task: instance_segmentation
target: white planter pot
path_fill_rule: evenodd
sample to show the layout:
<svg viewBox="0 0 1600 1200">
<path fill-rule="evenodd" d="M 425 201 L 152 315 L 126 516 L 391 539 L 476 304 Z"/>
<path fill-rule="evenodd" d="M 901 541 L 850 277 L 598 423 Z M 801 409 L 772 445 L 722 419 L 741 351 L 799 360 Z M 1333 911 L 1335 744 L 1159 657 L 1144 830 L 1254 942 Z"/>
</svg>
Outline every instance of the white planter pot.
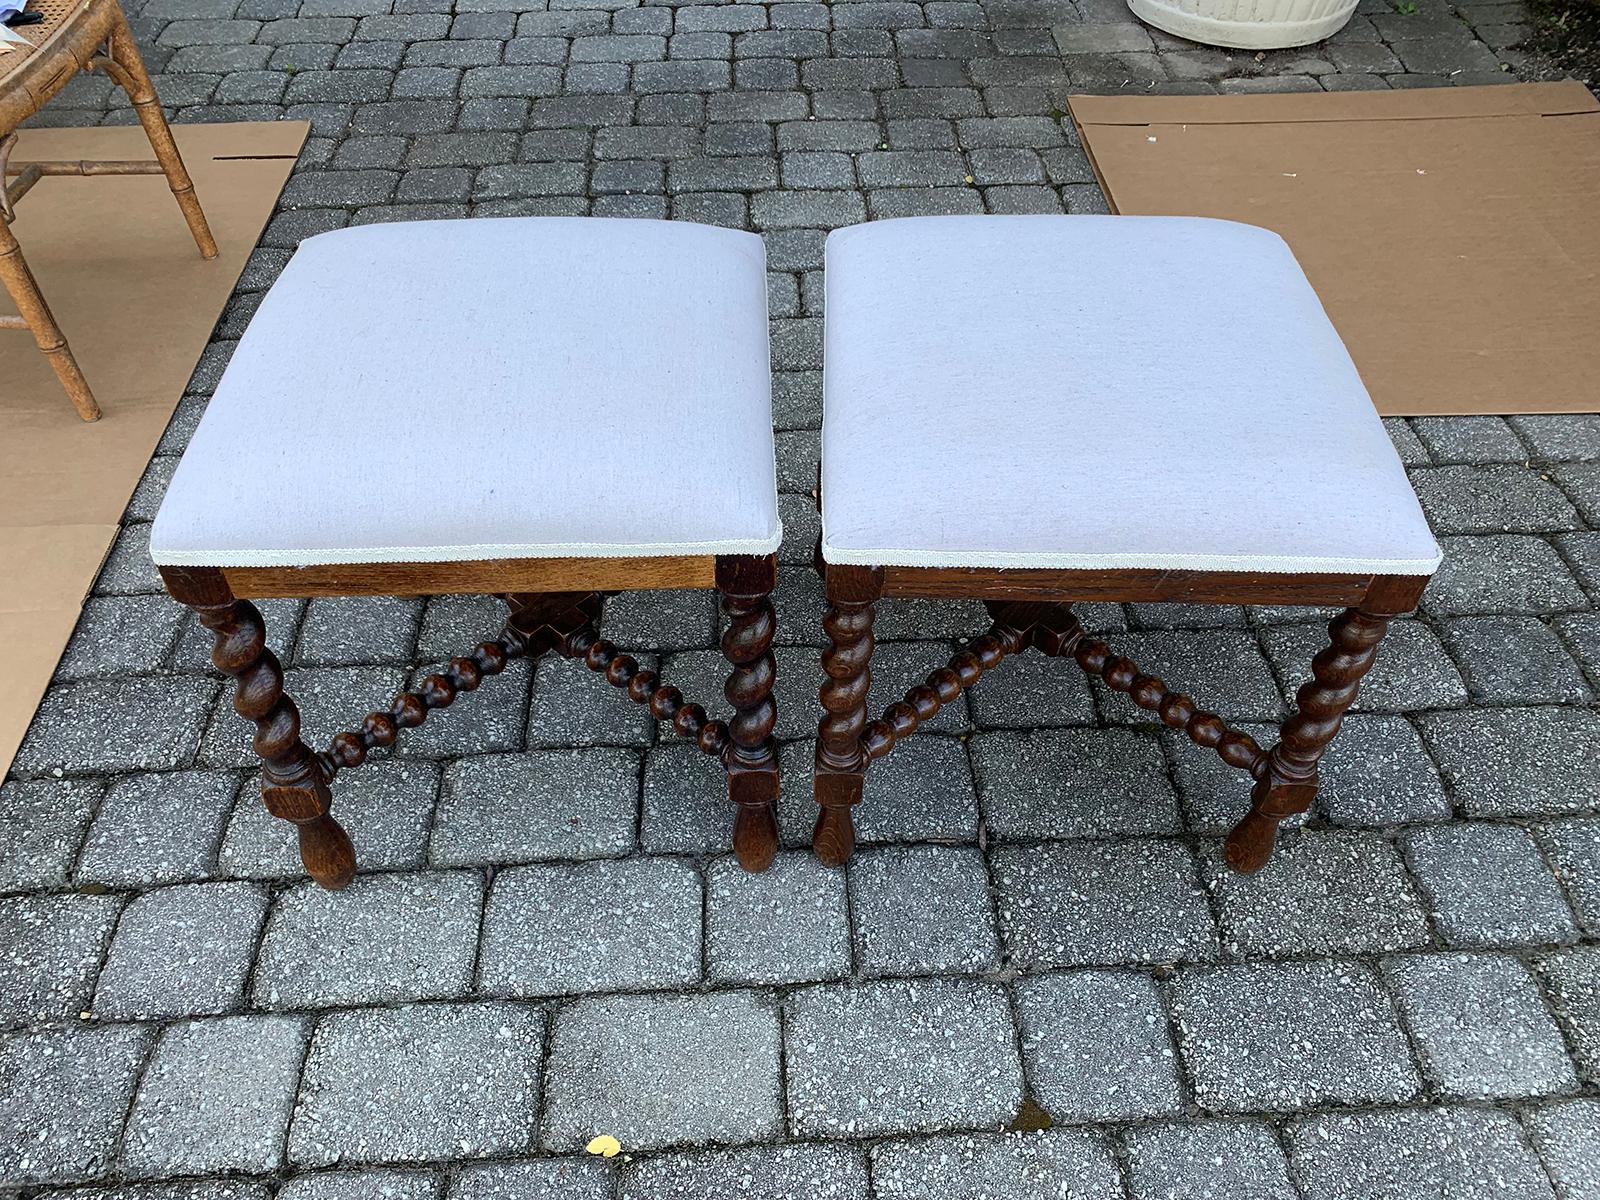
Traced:
<svg viewBox="0 0 1600 1200">
<path fill-rule="evenodd" d="M 1127 0 L 1130 9 L 1142 20 L 1169 33 L 1196 42 L 1218 46 L 1259 50 L 1300 46 L 1319 41 L 1335 33 L 1347 23 L 1357 7 L 1357 0 Z"/>
</svg>

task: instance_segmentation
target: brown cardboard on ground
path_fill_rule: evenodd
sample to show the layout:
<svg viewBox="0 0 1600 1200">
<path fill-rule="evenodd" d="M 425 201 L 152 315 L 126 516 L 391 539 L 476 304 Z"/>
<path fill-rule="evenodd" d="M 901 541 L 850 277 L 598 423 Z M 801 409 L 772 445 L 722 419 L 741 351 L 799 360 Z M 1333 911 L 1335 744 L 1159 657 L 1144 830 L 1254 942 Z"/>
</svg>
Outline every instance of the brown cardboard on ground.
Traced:
<svg viewBox="0 0 1600 1200">
<path fill-rule="evenodd" d="M 1350 350 L 1380 412 L 1389 415 L 1567 412 L 1600 410 L 1600 341 L 1595 302 L 1600 275 L 1600 103 L 1581 84 L 1559 83 L 1373 92 L 1186 97 L 1072 96 L 1070 110 L 1114 213 L 1196 215 L 1233 219 L 1272 228 L 1290 243 Z M 1175 296 L 1172 303 L 1194 306 L 1196 320 L 1205 320 L 1203 297 Z"/>
<path fill-rule="evenodd" d="M 0 331 L 0 776 L 7 770 L 78 618 L 81 605 L 116 534 L 120 519 L 278 197 L 310 128 L 303 122 L 174 126 L 173 130 L 220 248 L 218 259 L 202 261 L 163 176 L 46 177 L 19 204 L 12 228 L 104 412 L 100 422 L 82 423 L 27 332 Z M 22 131 L 11 161 L 150 158 L 149 146 L 138 127 Z M 1 291 L 0 309 L 12 311 Z"/>
</svg>

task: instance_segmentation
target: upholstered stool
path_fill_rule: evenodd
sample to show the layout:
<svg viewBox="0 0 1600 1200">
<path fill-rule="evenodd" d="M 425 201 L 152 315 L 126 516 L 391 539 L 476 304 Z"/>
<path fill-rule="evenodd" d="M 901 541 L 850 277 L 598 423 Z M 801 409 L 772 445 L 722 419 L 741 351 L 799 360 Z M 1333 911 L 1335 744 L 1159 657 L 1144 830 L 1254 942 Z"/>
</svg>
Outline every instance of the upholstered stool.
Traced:
<svg viewBox="0 0 1600 1200">
<path fill-rule="evenodd" d="M 1317 792 L 1317 769 L 1392 617 L 1413 609 L 1441 556 L 1394 450 L 1347 353 L 1288 248 L 1274 234 L 1246 225 L 1190 218 L 1002 216 L 910 218 L 837 230 L 828 240 L 820 561 L 829 603 L 815 794 L 820 810 L 813 846 L 824 862 L 842 864 L 853 850 L 852 806 L 860 801 L 866 768 L 1006 657 L 1030 647 L 1075 659 L 1088 672 L 1255 778 L 1251 809 L 1228 836 L 1227 859 L 1239 871 L 1256 871 L 1271 854 L 1279 821 L 1308 807 Z M 1342 606 L 1276 746 L 1268 750 L 1084 633 L 1069 606 L 1085 600 Z M 982 598 L 993 627 L 874 721 L 866 713 L 875 601 L 881 596 Z"/>
<path fill-rule="evenodd" d="M 351 843 L 329 813 L 331 780 L 517 658 L 553 651 L 582 661 L 723 763 L 737 812 L 733 847 L 747 869 L 764 869 L 777 848 L 771 593 L 780 538 L 771 424 L 763 242 L 752 234 L 667 221 L 527 218 L 383 224 L 325 234 L 304 242 L 260 306 L 175 474 L 151 534 L 151 552 L 171 593 L 215 633 L 214 663 L 237 681 L 236 711 L 255 722 L 266 807 L 297 826 L 309 874 L 331 889 L 345 885 L 355 869 Z M 315 752 L 308 747 L 252 598 L 495 592 L 511 607 L 506 628 Z M 716 720 L 596 634 L 601 593 L 626 589 L 717 588 L 722 594 L 731 720 Z"/>
</svg>

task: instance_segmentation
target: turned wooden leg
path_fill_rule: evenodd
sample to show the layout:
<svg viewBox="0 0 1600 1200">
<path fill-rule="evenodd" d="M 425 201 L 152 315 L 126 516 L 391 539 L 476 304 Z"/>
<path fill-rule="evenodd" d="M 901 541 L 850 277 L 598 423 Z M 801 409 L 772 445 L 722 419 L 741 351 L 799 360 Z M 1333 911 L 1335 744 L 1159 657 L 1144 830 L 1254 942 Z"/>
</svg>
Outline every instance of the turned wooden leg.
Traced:
<svg viewBox="0 0 1600 1200">
<path fill-rule="evenodd" d="M 119 11 L 118 24 L 110 38 L 109 57 L 95 60 L 95 65 L 103 67 L 127 93 L 203 258 L 212 259 L 218 255 L 217 246 L 131 31 Z"/>
<path fill-rule="evenodd" d="M 234 599 L 220 570 L 161 568 L 170 593 L 194 609 L 202 625 L 214 633 L 213 663 L 235 681 L 235 711 L 256 724 L 254 751 L 262 760 L 262 799 L 270 813 L 297 826 L 301 858 L 310 876 L 325 889 L 338 890 L 348 886 L 355 872 L 354 850 L 347 833 L 329 814 L 331 798 L 326 771 L 317 757 L 300 738 L 300 717 L 294 702 L 284 693 L 282 666 L 266 645 L 266 631 L 260 612 L 250 603 Z"/>
<path fill-rule="evenodd" d="M 825 714 L 820 722 L 815 763 L 814 795 L 819 811 L 813 838 L 813 853 L 828 866 L 843 866 L 853 854 L 855 839 L 852 808 L 861 801 L 869 758 L 861 740 L 866 726 L 873 638 L 874 603 L 882 593 L 882 571 L 875 568 L 832 566 L 819 563 L 830 607 L 823 624 L 831 645 L 821 656 L 825 679 L 819 694 Z"/>
<path fill-rule="evenodd" d="M 775 614 L 769 597 L 776 584 L 776 558 L 730 557 L 717 559 L 717 583 L 729 623 L 721 641 L 722 653 L 733 667 L 725 686 L 725 696 L 736 712 L 728 727 L 729 742 L 721 753 L 731 801 L 737 806 L 733 842 L 736 858 L 746 870 L 757 873 L 770 867 L 779 848 L 776 809 L 779 792 L 777 745 L 773 736 L 777 711 L 772 695 L 776 669 L 771 647 L 775 630 Z"/>
<path fill-rule="evenodd" d="M 1360 682 L 1375 662 L 1377 647 L 1388 628 L 1389 617 L 1350 607 L 1329 623 L 1330 646 L 1317 654 L 1312 663 L 1312 678 L 1298 690 L 1296 711 L 1282 726 L 1279 743 L 1270 751 L 1253 790 L 1250 811 L 1229 833 L 1225 846 L 1226 861 L 1236 871 L 1249 874 L 1261 869 L 1272 855 L 1279 825 L 1287 817 L 1308 811 L 1318 792 L 1318 761 L 1337 734 L 1346 711 L 1357 698 Z"/>
<path fill-rule="evenodd" d="M 0 212 L 0 278 L 20 314 L 20 322 L 0 316 L 0 329 L 25 328 L 32 333 L 39 349 L 45 356 L 80 417 L 86 421 L 95 421 L 102 415 L 94 396 L 44 298 L 22 254 L 21 249 L 4 214 Z"/>
</svg>

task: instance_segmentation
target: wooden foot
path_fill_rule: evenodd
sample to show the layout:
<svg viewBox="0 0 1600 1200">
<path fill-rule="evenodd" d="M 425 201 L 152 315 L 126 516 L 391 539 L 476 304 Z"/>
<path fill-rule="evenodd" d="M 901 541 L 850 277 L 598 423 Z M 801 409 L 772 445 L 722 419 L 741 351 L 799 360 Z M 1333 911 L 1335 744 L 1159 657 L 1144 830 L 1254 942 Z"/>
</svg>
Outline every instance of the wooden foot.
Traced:
<svg viewBox="0 0 1600 1200">
<path fill-rule="evenodd" d="M 312 756 L 311 765 L 300 784 L 293 786 L 276 783 L 269 767 L 263 767 L 262 797 L 265 807 L 275 816 L 297 826 L 300 856 L 309 876 L 326 890 L 342 890 L 352 881 L 356 868 L 354 847 L 346 832 L 328 813 L 331 802 L 331 792 Z"/>
<path fill-rule="evenodd" d="M 119 21 L 110 38 L 109 57 L 96 61 L 127 93 L 199 250 L 203 258 L 209 260 L 218 256 L 217 246 L 131 31 L 119 13 Z"/>
<path fill-rule="evenodd" d="M 723 690 L 736 715 L 728 724 L 728 744 L 720 754 L 727 776 L 729 797 L 737 807 L 733 839 L 736 858 L 747 871 L 760 872 L 770 867 L 779 848 L 776 808 L 779 792 L 777 745 L 773 735 L 776 722 L 776 707 L 772 695 L 776 669 L 771 647 L 775 630 L 775 614 L 769 597 L 776 583 L 776 558 L 729 557 L 717 560 L 717 582 L 729 624 L 721 642 L 723 655 L 733 667 Z"/>
<path fill-rule="evenodd" d="M 1298 690 L 1296 711 L 1282 727 L 1280 741 L 1267 756 L 1252 794 L 1251 812 L 1230 831 L 1225 846 L 1226 861 L 1235 871 L 1248 874 L 1261 869 L 1271 857 L 1281 821 L 1309 809 L 1318 793 L 1318 761 L 1339 731 L 1345 713 L 1358 696 L 1360 682 L 1375 662 L 1377 648 L 1389 625 L 1388 617 L 1350 607 L 1329 624 L 1330 644 L 1312 660 L 1312 679 Z"/>
<path fill-rule="evenodd" d="M 235 681 L 235 711 L 255 724 L 254 751 L 262 760 L 262 799 L 270 813 L 297 826 L 301 858 L 310 876 L 325 889 L 339 890 L 351 883 L 356 867 L 353 845 L 344 830 L 329 814 L 331 799 L 327 772 L 320 760 L 301 739 L 299 710 L 284 692 L 282 666 L 267 646 L 264 622 L 255 605 L 234 599 L 220 570 L 166 567 L 160 570 L 171 594 L 194 609 L 201 624 L 214 633 L 213 663 Z"/>
<path fill-rule="evenodd" d="M 819 762 L 816 779 L 816 800 L 819 810 L 813 832 L 812 845 L 815 856 L 828 867 L 844 867 L 853 855 L 856 839 L 853 819 L 853 806 L 861 801 L 865 772 L 850 774 L 825 770 Z"/>
<path fill-rule="evenodd" d="M 862 739 L 867 726 L 867 699 L 870 688 L 870 665 L 875 643 L 872 632 L 876 601 L 882 593 L 882 571 L 875 568 L 822 566 L 830 606 L 823 625 L 831 644 L 821 657 L 826 680 L 818 693 L 825 713 L 820 723 L 815 760 L 814 799 L 820 809 L 812 840 L 814 854 L 826 865 L 838 867 L 848 862 L 856 845 L 852 809 L 861 801 L 869 758 Z"/>
</svg>

